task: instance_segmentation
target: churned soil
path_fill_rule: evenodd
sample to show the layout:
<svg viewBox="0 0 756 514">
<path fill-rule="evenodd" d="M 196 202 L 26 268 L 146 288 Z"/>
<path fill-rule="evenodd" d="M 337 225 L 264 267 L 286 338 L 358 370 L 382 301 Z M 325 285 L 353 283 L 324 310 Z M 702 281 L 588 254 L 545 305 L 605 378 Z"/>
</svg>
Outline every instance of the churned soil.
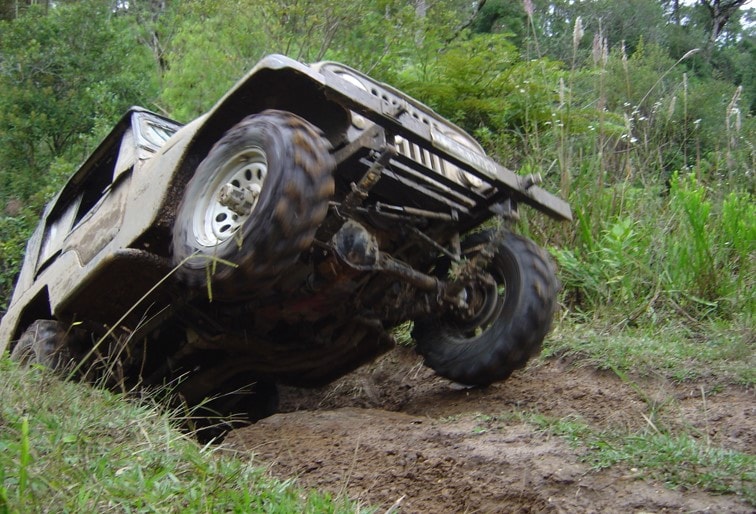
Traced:
<svg viewBox="0 0 756 514">
<path fill-rule="evenodd" d="M 755 510 L 739 496 L 671 488 L 628 463 L 597 471 L 580 458 L 587 450 L 526 421 L 531 412 L 556 420 L 575 419 L 598 431 L 639 431 L 654 423 L 647 414 L 653 406 L 656 420 L 669 428 L 681 427 L 704 438 L 712 446 L 751 453 L 756 446 L 756 404 L 753 391 L 732 387 L 713 393 L 703 384 L 675 384 L 663 379 L 622 380 L 612 373 L 599 371 L 564 359 L 540 360 L 498 385 L 467 390 L 434 375 L 411 349 L 400 347 L 373 363 L 324 388 L 312 390 L 283 388 L 280 413 L 230 433 L 223 446 L 249 454 L 273 475 L 283 479 L 295 477 L 300 486 L 347 497 L 378 512 L 444 513 L 587 512 L 686 512 L 747 513 Z"/>
</svg>

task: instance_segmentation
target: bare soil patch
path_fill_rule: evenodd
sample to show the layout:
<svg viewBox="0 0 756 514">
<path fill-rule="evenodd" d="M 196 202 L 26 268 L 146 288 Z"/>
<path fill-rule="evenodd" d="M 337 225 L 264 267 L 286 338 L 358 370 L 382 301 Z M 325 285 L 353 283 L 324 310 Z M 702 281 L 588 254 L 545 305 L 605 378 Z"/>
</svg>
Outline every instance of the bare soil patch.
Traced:
<svg viewBox="0 0 756 514">
<path fill-rule="evenodd" d="M 666 426 L 684 425 L 718 447 L 750 452 L 756 447 L 755 404 L 753 391 L 733 388 L 715 392 L 696 384 L 677 385 L 658 378 L 622 382 L 614 373 L 602 372 L 562 360 L 539 362 L 502 383 L 482 389 L 460 389 L 433 374 L 410 349 L 400 348 L 326 388 L 314 390 L 283 389 L 281 413 L 230 434 L 225 443 L 230 449 L 253 452 L 254 458 L 279 478 L 296 477 L 302 486 L 348 496 L 366 506 L 377 506 L 380 513 L 392 508 L 399 512 L 752 512 L 753 508 L 736 495 L 715 495 L 700 491 L 671 489 L 627 465 L 595 472 L 563 438 L 550 435 L 521 420 L 516 413 L 533 411 L 556 419 L 574 417 L 597 429 L 637 430 L 645 426 L 650 408 Z"/>
</svg>

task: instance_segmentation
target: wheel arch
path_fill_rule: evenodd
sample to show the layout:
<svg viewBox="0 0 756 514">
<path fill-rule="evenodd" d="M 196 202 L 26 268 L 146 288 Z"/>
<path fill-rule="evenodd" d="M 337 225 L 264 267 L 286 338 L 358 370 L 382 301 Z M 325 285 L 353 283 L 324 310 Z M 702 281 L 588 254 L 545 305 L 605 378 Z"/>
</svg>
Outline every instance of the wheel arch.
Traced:
<svg viewBox="0 0 756 514">
<path fill-rule="evenodd" d="M 345 135 L 351 121 L 350 113 L 346 108 L 328 98 L 322 82 L 318 80 L 316 72 L 297 62 L 287 60 L 284 66 L 276 68 L 269 65 L 270 58 L 264 60 L 221 99 L 208 114 L 207 118 L 195 134 L 192 151 L 205 156 L 213 145 L 230 128 L 249 115 L 272 109 L 290 112 L 299 116 L 321 129 L 335 147 Z"/>
<path fill-rule="evenodd" d="M 161 217 L 156 224 L 150 227 L 140 241 L 158 242 L 173 226 L 177 209 L 186 187 L 200 163 L 226 132 L 246 117 L 270 109 L 290 112 L 303 118 L 321 130 L 334 148 L 346 139 L 348 130 L 351 124 L 351 115 L 347 108 L 330 99 L 327 95 L 322 78 L 316 71 L 296 61 L 281 56 L 273 55 L 265 58 L 241 80 L 205 115 L 200 125 L 188 137 L 189 141 L 169 187 Z"/>
<path fill-rule="evenodd" d="M 4 326 L 2 332 L 3 341 L 0 341 L 0 354 L 10 353 L 21 335 L 35 320 L 42 319 L 53 319 L 49 293 L 46 285 L 37 292 L 20 312 L 16 316 L 11 312 L 7 313 L 2 321 Z"/>
</svg>

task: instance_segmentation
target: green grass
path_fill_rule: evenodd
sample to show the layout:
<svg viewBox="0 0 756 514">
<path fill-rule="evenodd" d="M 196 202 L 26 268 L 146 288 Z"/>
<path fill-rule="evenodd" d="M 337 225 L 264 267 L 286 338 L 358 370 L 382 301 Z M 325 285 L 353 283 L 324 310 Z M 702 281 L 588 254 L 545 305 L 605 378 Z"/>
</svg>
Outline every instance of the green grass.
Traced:
<svg viewBox="0 0 756 514">
<path fill-rule="evenodd" d="M 742 326 L 711 321 L 703 322 L 692 328 L 688 325 L 673 322 L 641 327 L 621 327 L 606 325 L 594 320 L 591 324 L 576 324 L 570 321 L 559 322 L 545 344 L 543 357 L 562 355 L 574 356 L 599 369 L 630 371 L 639 375 L 660 375 L 677 382 L 696 379 L 702 379 L 718 384 L 734 384 L 749 386 L 756 384 L 756 356 L 753 350 L 755 332 L 745 321 Z"/>
<path fill-rule="evenodd" d="M 666 433 L 658 430 L 645 430 L 636 432 L 596 431 L 577 417 L 554 419 L 538 414 L 523 415 L 525 420 L 546 432 L 565 438 L 573 448 L 583 448 L 581 460 L 589 464 L 595 469 L 602 469 L 616 465 L 623 465 L 641 473 L 643 477 L 660 480 L 671 487 L 702 489 L 710 492 L 742 495 L 751 505 L 756 505 L 756 456 L 736 451 L 713 447 L 687 433 Z"/>
<path fill-rule="evenodd" d="M 299 490 L 290 482 L 281 482 L 270 478 L 249 459 L 224 454 L 216 447 L 202 446 L 175 428 L 175 421 L 155 407 L 126 400 L 121 396 L 80 384 L 61 381 L 42 368 L 21 369 L 4 358 L 0 365 L 0 513 L 48 512 L 281 512 L 353 512 L 357 509 L 345 500 L 335 500 L 327 495 Z"/>
<path fill-rule="evenodd" d="M 636 431 L 597 429 L 577 415 L 556 418 L 530 411 L 515 411 L 492 415 L 475 415 L 477 424 L 472 433 L 481 434 L 514 423 L 526 423 L 542 433 L 563 438 L 578 455 L 579 460 L 597 471 L 614 466 L 623 466 L 640 479 L 660 481 L 672 488 L 703 490 L 711 493 L 740 495 L 752 505 L 756 506 L 756 456 L 737 451 L 714 447 L 684 430 L 676 432 L 668 431 L 659 424 Z"/>
<path fill-rule="evenodd" d="M 672 397 L 659 403 L 651 400 L 642 387 L 643 375 L 678 382 L 705 382 L 711 391 L 729 387 L 754 387 L 756 371 L 756 358 L 753 351 L 754 330 L 746 323 L 725 324 L 720 322 L 684 323 L 672 320 L 657 326 L 633 327 L 612 325 L 601 319 L 593 319 L 590 324 L 580 324 L 567 318 L 559 322 L 546 342 L 541 359 L 565 355 L 575 360 L 572 364 L 613 371 L 620 381 L 630 385 L 648 404 L 648 423 L 641 428 L 595 427 L 579 416 L 554 418 L 535 411 L 515 411 L 494 415 L 476 416 L 478 434 L 514 422 L 524 422 L 543 432 L 563 438 L 577 451 L 581 460 L 597 470 L 615 466 L 624 466 L 643 479 L 659 480 L 674 488 L 702 490 L 715 493 L 740 495 L 756 507 L 756 455 L 714 446 L 694 428 L 660 412 L 666 409 L 667 402 L 676 402 Z"/>
</svg>

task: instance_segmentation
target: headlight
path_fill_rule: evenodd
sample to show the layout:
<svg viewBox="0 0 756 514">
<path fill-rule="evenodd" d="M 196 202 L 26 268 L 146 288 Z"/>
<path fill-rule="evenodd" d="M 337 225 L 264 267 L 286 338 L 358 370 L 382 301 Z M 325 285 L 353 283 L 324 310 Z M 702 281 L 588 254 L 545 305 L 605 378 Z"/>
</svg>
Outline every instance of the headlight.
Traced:
<svg viewBox="0 0 756 514">
<path fill-rule="evenodd" d="M 345 71 L 339 70 L 334 72 L 338 77 L 346 81 L 364 91 L 368 93 L 368 88 L 356 77 Z"/>
</svg>

